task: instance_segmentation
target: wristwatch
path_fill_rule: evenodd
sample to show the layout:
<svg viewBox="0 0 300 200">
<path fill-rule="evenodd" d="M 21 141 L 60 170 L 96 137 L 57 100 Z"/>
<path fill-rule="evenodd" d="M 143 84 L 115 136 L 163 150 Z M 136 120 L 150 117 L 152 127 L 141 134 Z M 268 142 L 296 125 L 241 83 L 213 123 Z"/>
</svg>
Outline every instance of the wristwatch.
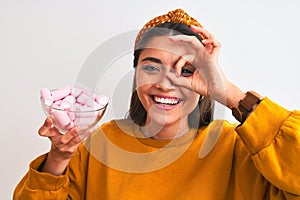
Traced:
<svg viewBox="0 0 300 200">
<path fill-rule="evenodd" d="M 239 103 L 238 107 L 233 107 L 232 110 L 232 114 L 239 122 L 243 123 L 251 112 L 252 112 L 255 107 L 259 104 L 261 100 L 261 96 L 255 92 L 253 91 L 248 91 L 246 94 L 245 98 L 239 101 Z"/>
</svg>

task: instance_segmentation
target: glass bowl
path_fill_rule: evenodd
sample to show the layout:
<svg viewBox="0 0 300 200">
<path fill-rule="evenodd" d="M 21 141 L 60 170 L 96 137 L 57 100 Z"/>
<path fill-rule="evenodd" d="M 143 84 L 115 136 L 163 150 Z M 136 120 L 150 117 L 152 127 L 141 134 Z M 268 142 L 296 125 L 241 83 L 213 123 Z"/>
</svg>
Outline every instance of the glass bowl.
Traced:
<svg viewBox="0 0 300 200">
<path fill-rule="evenodd" d="M 73 105 L 67 109 L 64 109 L 59 107 L 55 104 L 48 105 L 50 104 L 45 103 L 42 97 L 40 97 L 41 105 L 42 109 L 47 117 L 50 116 L 53 120 L 53 124 L 61 133 L 65 133 L 75 126 L 79 127 L 80 131 L 83 131 L 94 128 L 101 119 L 103 116 L 105 112 L 108 105 L 108 100 L 103 104 L 96 104 L 98 105 L 88 107 L 84 105 Z"/>
</svg>

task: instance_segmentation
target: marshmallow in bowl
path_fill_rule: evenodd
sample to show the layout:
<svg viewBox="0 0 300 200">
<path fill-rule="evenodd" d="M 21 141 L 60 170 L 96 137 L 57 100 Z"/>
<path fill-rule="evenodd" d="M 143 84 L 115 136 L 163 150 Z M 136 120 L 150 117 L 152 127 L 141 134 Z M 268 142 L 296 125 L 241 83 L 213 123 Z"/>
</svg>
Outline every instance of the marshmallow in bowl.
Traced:
<svg viewBox="0 0 300 200">
<path fill-rule="evenodd" d="M 50 90 L 46 88 L 42 88 L 40 91 L 40 94 L 45 104 L 49 106 L 53 104 L 53 98 L 51 94 L 51 91 Z"/>
<path fill-rule="evenodd" d="M 60 88 L 56 90 L 51 91 L 51 94 L 54 102 L 55 101 L 61 100 L 67 96 L 71 93 L 71 89 L 72 87 L 68 85 L 62 88 Z"/>
<path fill-rule="evenodd" d="M 55 119 L 59 125 L 64 126 L 66 126 L 70 124 L 71 122 L 71 120 L 67 113 L 68 112 L 65 112 L 61 110 L 53 110 L 51 113 L 52 115 Z"/>
<path fill-rule="evenodd" d="M 50 90 L 46 88 L 42 88 L 40 91 L 41 98 L 44 104 L 44 109 L 47 114 L 53 117 L 54 121 L 54 125 L 64 132 L 67 131 L 75 126 L 85 129 L 91 127 L 96 124 L 100 117 L 102 117 L 104 110 L 103 108 L 107 105 L 108 101 L 108 97 L 101 95 L 97 95 L 90 90 L 82 88 L 75 86 L 68 86 L 54 90 Z"/>
</svg>

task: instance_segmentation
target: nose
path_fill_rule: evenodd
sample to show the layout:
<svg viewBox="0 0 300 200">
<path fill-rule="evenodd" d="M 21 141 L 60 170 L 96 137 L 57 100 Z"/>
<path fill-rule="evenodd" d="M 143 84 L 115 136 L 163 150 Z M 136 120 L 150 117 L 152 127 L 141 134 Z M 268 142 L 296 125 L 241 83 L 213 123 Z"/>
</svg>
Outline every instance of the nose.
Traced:
<svg viewBox="0 0 300 200">
<path fill-rule="evenodd" d="M 159 81 L 155 84 L 155 86 L 163 91 L 170 91 L 175 89 L 176 88 L 176 84 L 175 84 L 177 76 L 176 78 L 175 69 L 165 68 L 161 76 Z"/>
</svg>

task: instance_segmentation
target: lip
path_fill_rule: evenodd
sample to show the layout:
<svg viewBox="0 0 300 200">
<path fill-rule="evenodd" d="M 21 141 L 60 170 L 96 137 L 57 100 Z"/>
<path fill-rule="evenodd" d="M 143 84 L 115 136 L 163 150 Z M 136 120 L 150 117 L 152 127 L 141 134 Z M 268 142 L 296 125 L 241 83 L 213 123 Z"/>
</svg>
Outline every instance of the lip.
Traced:
<svg viewBox="0 0 300 200">
<path fill-rule="evenodd" d="M 150 95 L 150 97 L 153 103 L 157 108 L 167 111 L 171 110 L 177 107 L 183 100 L 177 97 L 168 96 L 162 95 Z M 171 105 L 173 104 L 167 104 L 157 103 L 154 99 L 154 97 L 169 99 L 173 99 L 171 100 L 177 99 L 178 101 L 178 103 Z"/>
</svg>

